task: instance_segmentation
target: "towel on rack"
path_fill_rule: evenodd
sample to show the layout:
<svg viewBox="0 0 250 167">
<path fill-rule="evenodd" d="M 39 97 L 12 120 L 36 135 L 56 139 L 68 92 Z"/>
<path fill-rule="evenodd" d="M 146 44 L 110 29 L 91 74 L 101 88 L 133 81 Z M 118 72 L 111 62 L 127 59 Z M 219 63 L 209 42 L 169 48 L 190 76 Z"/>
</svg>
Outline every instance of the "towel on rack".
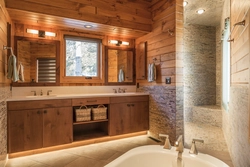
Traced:
<svg viewBox="0 0 250 167">
<path fill-rule="evenodd" d="M 18 80 L 18 76 L 16 66 L 16 56 L 12 54 L 12 55 L 9 56 L 8 63 L 8 70 L 7 77 L 8 79 L 12 79 L 13 82 L 17 82 Z"/>
<path fill-rule="evenodd" d="M 19 79 L 20 81 L 24 82 L 24 68 L 22 64 L 20 63 L 18 67 L 18 71 Z"/>
<path fill-rule="evenodd" d="M 156 80 L 156 68 L 154 63 L 150 64 L 148 66 L 148 82 L 152 82 Z"/>
<path fill-rule="evenodd" d="M 122 69 L 120 69 L 119 72 L 118 78 L 118 82 L 124 82 L 124 73 Z"/>
</svg>

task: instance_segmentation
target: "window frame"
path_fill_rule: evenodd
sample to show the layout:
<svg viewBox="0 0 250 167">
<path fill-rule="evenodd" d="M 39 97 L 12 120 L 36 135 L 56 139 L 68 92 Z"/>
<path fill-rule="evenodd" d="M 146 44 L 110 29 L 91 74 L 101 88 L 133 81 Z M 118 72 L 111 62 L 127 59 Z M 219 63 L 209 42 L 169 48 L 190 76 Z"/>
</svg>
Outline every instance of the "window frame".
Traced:
<svg viewBox="0 0 250 167">
<path fill-rule="evenodd" d="M 228 43 L 228 39 L 230 35 L 230 19 L 229 17 L 225 19 L 225 26 L 223 32 L 222 50 L 222 105 L 225 111 L 229 111 L 229 104 L 230 92 L 231 74 L 230 61 L 231 63 L 230 50 L 231 52 L 230 48 L 231 46 L 229 41 Z"/>
<path fill-rule="evenodd" d="M 97 38 L 82 36 L 68 35 L 64 34 L 66 35 L 63 35 L 63 44 L 62 48 L 63 50 L 63 54 L 61 64 L 62 67 L 61 68 L 62 74 L 60 78 L 60 82 L 63 83 L 104 83 L 103 76 L 103 54 L 103 39 L 101 38 Z M 97 68 L 97 75 L 96 77 L 78 76 L 66 76 L 66 40 L 69 39 L 83 41 L 96 41 L 98 44 L 98 49 Z"/>
</svg>

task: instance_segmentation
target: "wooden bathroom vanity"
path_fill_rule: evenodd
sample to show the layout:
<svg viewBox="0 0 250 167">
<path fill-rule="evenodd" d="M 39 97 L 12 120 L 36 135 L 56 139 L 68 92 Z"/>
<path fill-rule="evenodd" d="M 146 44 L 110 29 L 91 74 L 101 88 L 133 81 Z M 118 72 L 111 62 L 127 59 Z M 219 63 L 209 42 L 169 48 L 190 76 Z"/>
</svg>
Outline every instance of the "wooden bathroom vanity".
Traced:
<svg viewBox="0 0 250 167">
<path fill-rule="evenodd" d="M 149 128 L 149 95 L 137 93 L 130 95 L 123 94 L 95 95 L 58 96 L 45 98 L 38 98 L 40 97 L 14 99 L 14 98 L 7 100 L 8 120 L 8 154 L 43 148 L 47 148 L 53 146 L 60 146 L 66 144 L 70 145 L 71 144 L 83 141 L 89 141 L 95 139 L 109 138 L 109 140 L 120 135 L 143 131 L 147 131 Z M 107 107 L 107 119 L 95 120 L 76 122 L 74 116 L 74 108 L 78 108 L 83 105 L 90 107 L 95 107 L 101 104 Z"/>
</svg>

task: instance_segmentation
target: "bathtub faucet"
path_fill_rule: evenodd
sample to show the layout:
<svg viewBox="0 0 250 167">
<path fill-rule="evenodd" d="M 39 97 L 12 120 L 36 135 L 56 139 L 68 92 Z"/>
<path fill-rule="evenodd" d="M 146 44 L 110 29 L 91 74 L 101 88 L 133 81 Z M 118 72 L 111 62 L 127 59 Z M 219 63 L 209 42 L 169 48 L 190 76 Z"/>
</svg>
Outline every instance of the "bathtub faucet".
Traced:
<svg viewBox="0 0 250 167">
<path fill-rule="evenodd" d="M 183 142 L 183 137 L 184 136 L 180 135 L 175 143 L 176 149 L 176 151 L 178 151 L 177 163 L 177 167 L 183 167 L 184 166 L 183 163 L 182 158 L 182 154 L 184 149 Z"/>
<path fill-rule="evenodd" d="M 169 149 L 170 151 L 171 147 L 171 144 L 169 140 L 169 135 L 161 134 L 159 134 L 159 137 L 165 137 L 166 139 L 165 138 L 165 143 L 163 148 L 165 149 Z"/>
<path fill-rule="evenodd" d="M 189 153 L 192 154 L 196 154 L 197 156 L 198 152 L 198 151 L 196 147 L 195 142 L 205 143 L 204 142 L 204 140 L 197 139 L 193 139 L 192 141 L 192 145 L 190 150 Z"/>
<path fill-rule="evenodd" d="M 183 143 L 183 139 L 182 135 L 180 135 L 175 143 L 176 147 L 176 151 L 179 151 L 177 152 L 182 153 L 184 149 Z"/>
</svg>

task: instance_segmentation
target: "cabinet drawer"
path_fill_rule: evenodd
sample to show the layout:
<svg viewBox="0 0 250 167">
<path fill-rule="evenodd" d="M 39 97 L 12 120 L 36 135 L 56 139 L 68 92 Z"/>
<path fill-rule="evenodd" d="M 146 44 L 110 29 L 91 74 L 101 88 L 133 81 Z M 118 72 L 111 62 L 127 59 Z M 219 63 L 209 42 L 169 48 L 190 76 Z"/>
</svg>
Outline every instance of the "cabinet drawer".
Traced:
<svg viewBox="0 0 250 167">
<path fill-rule="evenodd" d="M 80 98 L 72 99 L 72 106 L 87 105 L 103 104 L 108 104 L 110 103 L 110 99 L 108 97 L 105 97 L 101 98 Z"/>
<path fill-rule="evenodd" d="M 10 110 L 17 110 L 34 109 L 42 108 L 55 107 L 61 107 L 72 106 L 71 103 L 71 99 L 57 99 L 55 100 L 39 100 L 21 101 L 13 101 L 7 102 L 7 109 Z"/>
<path fill-rule="evenodd" d="M 144 95 L 140 96 L 129 96 L 115 97 L 111 97 L 110 99 L 110 103 L 129 103 L 138 102 L 145 101 L 149 101 L 149 96 L 147 95 Z"/>
</svg>

